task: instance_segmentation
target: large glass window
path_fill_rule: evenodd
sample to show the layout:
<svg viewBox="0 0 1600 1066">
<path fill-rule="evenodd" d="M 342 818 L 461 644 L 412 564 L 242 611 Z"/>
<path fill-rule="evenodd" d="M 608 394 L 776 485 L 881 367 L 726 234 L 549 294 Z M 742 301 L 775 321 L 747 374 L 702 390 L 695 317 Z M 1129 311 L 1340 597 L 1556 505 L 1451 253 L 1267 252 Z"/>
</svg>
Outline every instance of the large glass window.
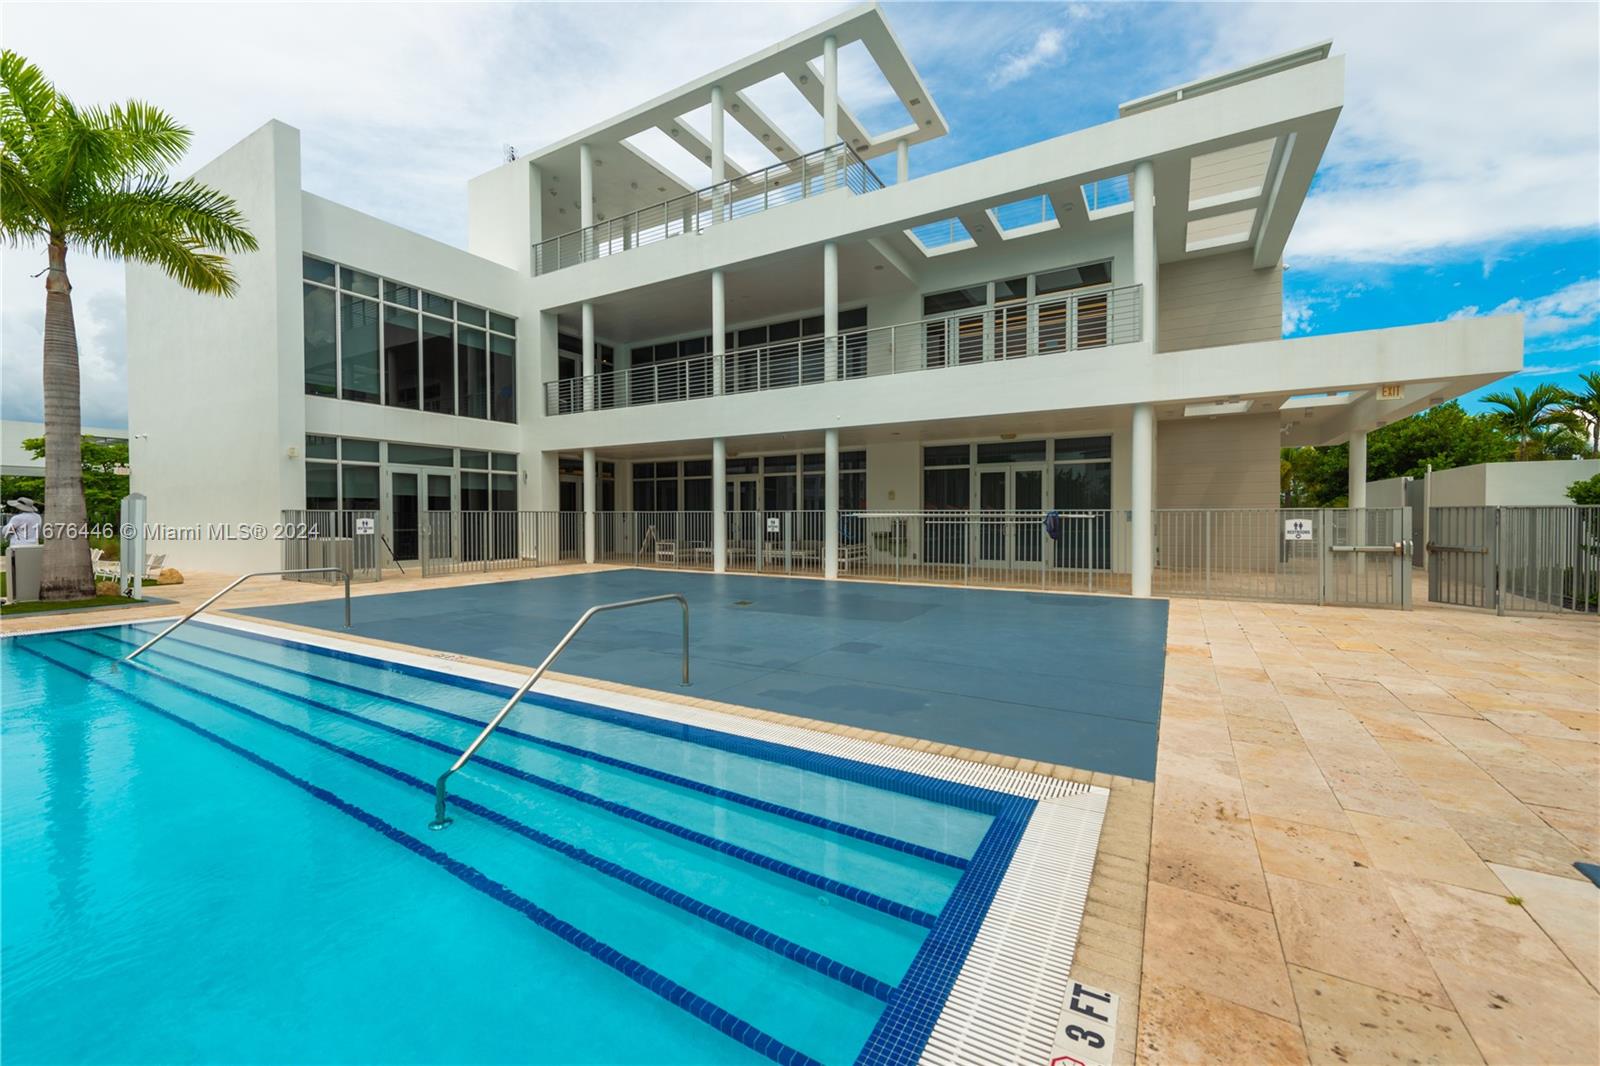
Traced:
<svg viewBox="0 0 1600 1066">
<path fill-rule="evenodd" d="M 346 464 L 341 467 L 343 494 L 343 507 L 347 510 L 376 510 L 380 509 L 379 488 L 379 467 Z"/>
<path fill-rule="evenodd" d="M 303 287 L 304 350 L 304 380 L 306 393 L 310 395 L 335 396 L 337 389 L 338 359 L 336 293 L 330 289 L 304 282 Z"/>
<path fill-rule="evenodd" d="M 339 506 L 339 489 L 338 480 L 339 468 L 335 463 L 309 462 L 306 465 L 306 509 L 311 510 L 336 510 Z"/>
<path fill-rule="evenodd" d="M 422 409 L 426 411 L 449 414 L 455 411 L 455 361 L 453 327 L 451 323 L 425 314 L 422 319 Z"/>
<path fill-rule="evenodd" d="M 1111 437 L 1105 436 L 1059 439 L 1055 441 L 1054 489 L 1053 507 L 1064 514 L 1054 548 L 1055 564 L 1060 567 L 1110 569 L 1111 481 Z"/>
<path fill-rule="evenodd" d="M 341 307 L 340 340 L 341 352 L 341 398 L 374 404 L 380 401 L 379 342 L 379 303 L 345 293 L 340 295 Z"/>
<path fill-rule="evenodd" d="M 515 361 L 515 342 L 512 338 L 496 334 L 490 334 L 490 379 L 492 399 L 491 416 L 494 421 L 516 422 Z"/>
<path fill-rule="evenodd" d="M 414 312 L 391 306 L 385 307 L 383 340 L 384 350 L 385 399 L 388 405 L 415 409 L 419 407 L 419 350 L 418 315 Z"/>
<path fill-rule="evenodd" d="M 458 366 L 459 410 L 462 415 L 478 418 L 488 418 L 488 355 L 485 332 L 462 325 L 458 331 Z"/>
</svg>

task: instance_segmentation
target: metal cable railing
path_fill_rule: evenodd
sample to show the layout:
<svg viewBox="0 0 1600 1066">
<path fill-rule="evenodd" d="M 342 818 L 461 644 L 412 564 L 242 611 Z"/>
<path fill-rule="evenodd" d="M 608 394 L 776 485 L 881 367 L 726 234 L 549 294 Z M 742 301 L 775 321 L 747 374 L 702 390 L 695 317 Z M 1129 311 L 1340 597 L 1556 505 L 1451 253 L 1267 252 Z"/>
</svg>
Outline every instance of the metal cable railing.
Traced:
<svg viewBox="0 0 1600 1066">
<path fill-rule="evenodd" d="M 1045 296 L 995 307 L 838 334 L 832 343 L 833 374 L 829 376 L 829 339 L 815 335 L 699 356 L 545 383 L 545 413 L 551 415 L 644 405 L 918 371 L 1137 343 L 1142 333 L 1142 288 L 1138 285 Z"/>
<path fill-rule="evenodd" d="M 541 275 L 678 236 L 695 233 L 784 204 L 842 189 L 858 195 L 885 187 L 883 182 L 847 144 L 839 143 L 787 161 L 536 243 L 533 247 L 533 274 Z"/>
<path fill-rule="evenodd" d="M 685 597 L 678 592 L 592 606 L 575 623 L 451 766 L 436 780 L 436 799 L 434 817 L 428 828 L 441 831 L 453 822 L 446 815 L 448 779 L 466 764 L 516 705 L 531 689 L 591 618 L 600 613 L 659 602 L 677 601 L 682 609 L 682 686 L 690 685 L 689 660 L 689 607 Z"/>
</svg>

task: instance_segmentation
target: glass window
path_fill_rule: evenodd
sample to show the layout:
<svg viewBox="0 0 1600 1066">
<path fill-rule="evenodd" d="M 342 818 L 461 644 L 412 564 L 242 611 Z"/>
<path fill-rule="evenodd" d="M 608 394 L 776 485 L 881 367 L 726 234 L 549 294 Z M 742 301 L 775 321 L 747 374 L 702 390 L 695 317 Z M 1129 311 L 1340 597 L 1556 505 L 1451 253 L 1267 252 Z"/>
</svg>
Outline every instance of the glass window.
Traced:
<svg viewBox="0 0 1600 1066">
<path fill-rule="evenodd" d="M 337 447 L 338 442 L 336 437 L 319 435 L 306 435 L 306 459 L 337 459 L 338 455 Z"/>
<path fill-rule="evenodd" d="M 684 511 L 708 511 L 712 510 L 711 480 L 707 477 L 686 477 L 684 481 Z"/>
<path fill-rule="evenodd" d="M 514 336 L 516 331 L 516 320 L 512 317 L 490 311 L 488 315 L 489 326 L 491 330 Z"/>
<path fill-rule="evenodd" d="M 868 308 L 858 308 L 840 311 L 838 315 L 838 324 L 841 331 L 866 328 L 868 321 Z"/>
<path fill-rule="evenodd" d="M 450 299 L 424 290 L 421 294 L 422 308 L 425 312 L 449 318 L 454 316 L 454 302 Z"/>
<path fill-rule="evenodd" d="M 825 455 L 817 453 L 803 455 L 803 469 L 806 471 L 821 471 L 825 470 Z"/>
<path fill-rule="evenodd" d="M 379 462 L 379 443 L 374 441 L 345 438 L 341 441 L 342 457 L 347 462 L 357 461 L 375 463 Z"/>
<path fill-rule="evenodd" d="M 394 307 L 385 307 L 383 344 L 384 350 L 385 401 L 388 405 L 415 409 L 419 407 L 419 361 L 418 316 L 413 312 Z"/>
<path fill-rule="evenodd" d="M 986 306 L 988 298 L 986 286 L 973 286 L 925 296 L 923 302 L 924 307 L 923 314 L 929 316 L 940 315 L 969 308 Z"/>
<path fill-rule="evenodd" d="M 418 293 L 415 288 L 386 278 L 383 283 L 383 297 L 386 301 L 414 308 L 418 305 Z"/>
<path fill-rule="evenodd" d="M 763 507 L 767 510 L 796 510 L 796 480 L 792 472 L 764 477 Z"/>
<path fill-rule="evenodd" d="M 303 256 L 303 279 L 329 285 L 333 285 L 335 281 L 335 268 L 333 264 L 311 256 Z"/>
<path fill-rule="evenodd" d="M 1027 295 L 1027 277 L 995 282 L 995 303 L 1000 303 L 1025 299 Z"/>
<path fill-rule="evenodd" d="M 379 282 L 378 277 L 345 267 L 340 267 L 340 280 L 341 288 L 365 296 L 376 298 L 379 294 Z"/>
<path fill-rule="evenodd" d="M 726 474 L 752 474 L 757 472 L 758 460 L 752 456 L 742 458 L 730 458 L 726 460 Z"/>
<path fill-rule="evenodd" d="M 658 478 L 676 478 L 678 473 L 678 463 L 675 461 L 663 461 L 655 464 L 655 476 Z"/>
<path fill-rule="evenodd" d="M 633 510 L 638 511 L 656 511 L 655 503 L 654 478 L 642 478 L 636 477 L 633 484 Z"/>
<path fill-rule="evenodd" d="M 424 411 L 451 414 L 455 411 L 455 373 L 454 326 L 450 321 L 426 315 L 422 317 L 422 407 Z"/>
<path fill-rule="evenodd" d="M 334 396 L 337 390 L 337 328 L 336 295 L 334 291 L 309 284 L 303 284 L 304 357 L 304 387 L 307 395 Z"/>
<path fill-rule="evenodd" d="M 450 467 L 456 465 L 454 449 L 446 447 L 424 446 L 394 443 L 389 443 L 388 448 L 388 456 L 390 464 L 409 465 L 441 466 Z"/>
<path fill-rule="evenodd" d="M 306 466 L 306 509 L 311 510 L 338 510 L 338 466 L 332 463 L 308 462 Z"/>
<path fill-rule="evenodd" d="M 926 467 L 938 466 L 967 465 L 970 459 L 970 449 L 968 444 L 925 447 L 923 461 Z"/>
<path fill-rule="evenodd" d="M 684 475 L 688 477 L 710 477 L 712 472 L 712 460 L 689 460 L 684 462 L 683 467 Z"/>
<path fill-rule="evenodd" d="M 1055 457 L 1057 461 L 1084 460 L 1109 460 L 1111 456 L 1111 438 L 1107 436 L 1056 439 L 1055 444 Z"/>
<path fill-rule="evenodd" d="M 341 395 L 344 399 L 375 403 L 379 401 L 379 303 L 345 294 L 340 296 L 341 308 Z"/>
<path fill-rule="evenodd" d="M 1109 284 L 1111 280 L 1111 263 L 1107 261 L 1058 270 L 1039 274 L 1036 279 L 1036 293 L 1040 295 L 1082 287 Z"/>
<path fill-rule="evenodd" d="M 483 331 L 462 326 L 458 331 L 458 373 L 459 413 L 465 416 L 479 418 L 488 418 L 488 376 L 486 340 Z"/>
<path fill-rule="evenodd" d="M 489 509 L 489 477 L 488 473 L 465 471 L 460 476 L 460 506 L 463 511 L 485 511 Z"/>
<path fill-rule="evenodd" d="M 793 473 L 796 469 L 796 459 L 793 454 L 768 456 L 762 460 L 763 469 L 764 473 L 785 472 Z"/>
<path fill-rule="evenodd" d="M 923 506 L 925 510 L 968 510 L 970 497 L 970 476 L 967 469 L 929 469 L 924 471 Z"/>
<path fill-rule="evenodd" d="M 981 443 L 977 445 L 977 463 L 1041 462 L 1045 460 L 1045 443 L 1042 439 L 1032 441 L 1005 441 L 990 443 Z"/>
<path fill-rule="evenodd" d="M 1059 509 L 1109 509 L 1111 505 L 1111 463 L 1102 461 L 1093 462 L 1057 464 L 1054 470 L 1054 508 Z"/>
<path fill-rule="evenodd" d="M 492 333 L 489 339 L 490 349 L 491 419 L 506 422 L 516 422 L 515 359 L 515 340 Z"/>
<path fill-rule="evenodd" d="M 495 453 L 492 458 L 493 462 L 493 469 L 500 471 L 508 471 L 515 472 L 517 468 L 517 455 L 507 453 Z"/>
<path fill-rule="evenodd" d="M 492 476 L 492 509 L 496 511 L 517 511 L 517 499 L 516 478 L 510 475 L 497 474 Z"/>
<path fill-rule="evenodd" d="M 864 451 L 854 451 L 850 452 L 841 452 L 840 457 L 840 470 L 845 471 L 855 470 L 866 471 L 866 455 Z"/>
<path fill-rule="evenodd" d="M 473 469 L 486 470 L 489 466 L 489 453 L 482 451 L 477 451 L 462 449 L 460 453 L 459 465 L 465 469 Z"/>
<path fill-rule="evenodd" d="M 825 478 L 822 474 L 808 473 L 801 476 L 801 509 L 811 511 L 825 509 Z"/>
<path fill-rule="evenodd" d="M 380 506 L 379 493 L 379 468 L 375 466 L 343 465 L 341 471 L 343 494 L 343 505 L 345 510 L 378 510 Z"/>
<path fill-rule="evenodd" d="M 459 321 L 480 327 L 486 325 L 486 313 L 483 309 L 458 301 L 456 314 Z"/>
</svg>

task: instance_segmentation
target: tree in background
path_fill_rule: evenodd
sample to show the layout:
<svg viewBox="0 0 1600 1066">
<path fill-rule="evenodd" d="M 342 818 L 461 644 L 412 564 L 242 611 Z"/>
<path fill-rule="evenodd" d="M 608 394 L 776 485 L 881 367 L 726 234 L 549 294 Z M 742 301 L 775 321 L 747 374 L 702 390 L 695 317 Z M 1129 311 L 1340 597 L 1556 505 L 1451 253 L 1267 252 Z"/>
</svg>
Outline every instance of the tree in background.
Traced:
<svg viewBox="0 0 1600 1066">
<path fill-rule="evenodd" d="M 1588 445 L 1592 452 L 1600 453 L 1600 371 L 1586 371 L 1579 376 L 1585 388 L 1581 391 L 1569 391 L 1563 404 L 1567 411 L 1583 424 Z"/>
<path fill-rule="evenodd" d="M 1521 460 L 1570 457 L 1575 452 L 1581 454 L 1585 443 L 1580 435 L 1580 422 L 1566 406 L 1570 394 L 1555 384 L 1543 383 L 1526 392 L 1520 387 L 1514 387 L 1511 393 L 1497 392 L 1482 396 L 1483 403 L 1500 409 L 1489 413 L 1495 424 L 1516 442 L 1516 459 Z"/>
<path fill-rule="evenodd" d="M 120 502 L 129 492 L 129 443 L 125 440 L 104 441 L 85 435 L 80 444 L 82 475 L 87 521 L 90 526 L 114 528 L 120 520 Z M 28 495 L 45 510 L 49 504 L 43 477 L 15 476 L 5 478 L 4 496 L 9 499 L 17 495 Z M 39 437 L 22 440 L 22 446 L 36 458 L 46 458 L 46 438 Z"/>
<path fill-rule="evenodd" d="M 1577 481 L 1568 487 L 1566 494 L 1575 504 L 1587 506 L 1600 506 L 1600 473 L 1589 478 Z"/>
<path fill-rule="evenodd" d="M 136 100 L 104 108 L 79 106 L 58 91 L 33 64 L 9 49 L 0 51 L 0 237 L 13 247 L 46 246 L 43 388 L 47 447 L 44 495 L 51 507 L 44 519 L 62 535 L 44 538 L 40 595 L 45 600 L 87 598 L 95 592 L 89 553 L 82 535 L 88 523 L 83 482 L 78 353 L 66 258 L 69 247 L 92 254 L 154 264 L 186 288 L 205 294 L 232 295 L 237 284 L 225 254 L 256 250 L 257 245 L 233 199 L 195 180 L 174 181 L 165 172 L 185 156 L 192 134 L 160 109 Z"/>
</svg>

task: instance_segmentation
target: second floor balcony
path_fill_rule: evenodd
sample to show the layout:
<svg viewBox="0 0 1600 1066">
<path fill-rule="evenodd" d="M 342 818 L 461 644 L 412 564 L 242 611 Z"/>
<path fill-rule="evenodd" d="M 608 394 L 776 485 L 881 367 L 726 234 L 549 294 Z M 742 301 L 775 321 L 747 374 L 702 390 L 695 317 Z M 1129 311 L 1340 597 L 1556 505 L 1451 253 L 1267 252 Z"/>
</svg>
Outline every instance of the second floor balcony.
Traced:
<svg viewBox="0 0 1600 1066">
<path fill-rule="evenodd" d="M 1139 342 L 1142 330 L 1142 286 L 1127 286 L 1069 292 L 888 326 L 841 332 L 832 341 L 818 334 L 740 349 L 545 382 L 544 411 L 548 415 L 631 407 L 1038 356 L 1049 356 Z"/>
<path fill-rule="evenodd" d="M 698 233 L 785 204 L 837 191 L 860 195 L 885 187 L 881 179 L 848 145 L 841 143 L 759 170 L 539 242 L 533 246 L 532 269 L 536 276 L 687 234 Z"/>
</svg>

